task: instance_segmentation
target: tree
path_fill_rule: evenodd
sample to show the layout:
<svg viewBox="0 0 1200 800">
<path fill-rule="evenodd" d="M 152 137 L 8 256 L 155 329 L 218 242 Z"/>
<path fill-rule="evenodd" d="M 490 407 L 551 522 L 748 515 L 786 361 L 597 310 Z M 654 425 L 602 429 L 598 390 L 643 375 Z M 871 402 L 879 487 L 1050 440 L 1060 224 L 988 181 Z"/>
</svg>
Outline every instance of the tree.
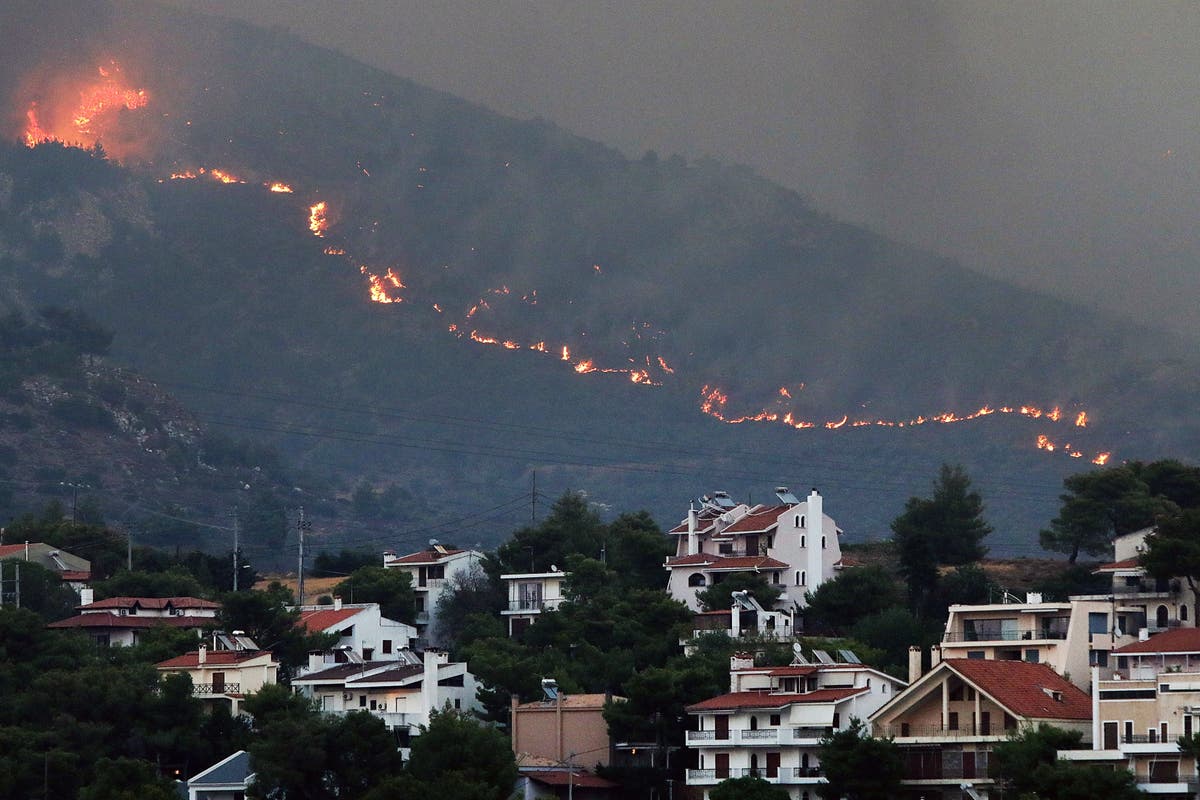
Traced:
<svg viewBox="0 0 1200 800">
<path fill-rule="evenodd" d="M 38 563 L 13 560 L 7 560 L 3 563 L 4 581 L 0 587 L 6 594 L 14 591 L 16 574 L 20 574 L 20 604 L 22 608 L 38 614 L 46 621 L 57 621 L 73 616 L 79 599 L 57 573 L 43 567 Z M 14 598 L 10 595 L 2 599 L 7 603 L 13 602 Z"/>
<path fill-rule="evenodd" d="M 833 579 L 824 583 L 815 591 L 807 594 L 804 614 L 806 630 L 836 634 L 849 630 L 861 619 L 882 612 L 899 604 L 902 599 L 895 577 L 881 566 L 867 566 L 844 570 Z"/>
<path fill-rule="evenodd" d="M 605 527 L 596 513 L 591 510 L 582 494 L 568 492 L 556 501 L 547 517 L 536 526 L 523 528 L 514 533 L 510 540 L 499 547 L 496 556 L 505 572 L 513 573 L 547 571 L 553 566 L 565 566 L 567 554 L 577 554 L 598 559 L 604 542 Z"/>
<path fill-rule="evenodd" d="M 436 632 L 440 639 L 439 643 L 453 647 L 466 640 L 467 624 L 469 618 L 496 614 L 507 607 L 507 591 L 499 580 L 493 578 L 491 570 L 478 563 L 472 563 L 469 569 L 453 573 L 447 581 L 447 585 L 438 598 L 436 612 L 438 623 Z M 486 556 L 484 562 L 491 567 L 499 568 Z"/>
<path fill-rule="evenodd" d="M 897 795 L 903 774 L 903 761 L 898 749 L 891 740 L 871 737 L 864 723 L 857 718 L 852 720 L 847 728 L 827 735 L 821 739 L 819 758 L 827 783 L 818 787 L 819 794 L 828 800 L 888 800 Z"/>
<path fill-rule="evenodd" d="M 663 566 L 664 559 L 674 552 L 673 544 L 647 512 L 643 511 L 636 513 L 624 513 L 608 525 L 606 536 L 606 562 L 616 574 L 619 581 L 625 585 L 638 588 L 662 588 L 666 583 Z"/>
<path fill-rule="evenodd" d="M 853 639 L 873 648 L 883 651 L 882 659 L 869 661 L 864 653 L 857 653 L 865 661 L 885 671 L 907 680 L 908 648 L 913 645 L 925 648 L 941 639 L 941 628 L 924 624 L 906 608 L 895 606 L 859 620 L 849 631 Z"/>
<path fill-rule="evenodd" d="M 410 574 L 402 570 L 386 568 L 380 565 L 360 567 L 333 588 L 333 593 L 355 603 L 379 603 L 383 617 L 411 624 L 416 620 L 416 601 Z"/>
<path fill-rule="evenodd" d="M 506 737 L 494 728 L 484 726 L 463 714 L 448 709 L 432 713 L 428 726 L 422 726 L 420 735 L 413 740 L 406 773 L 426 789 L 415 796 L 461 796 L 458 791 L 467 790 L 468 796 L 482 800 L 507 800 L 513 789 L 518 773 L 511 747 Z M 448 790 L 451 786 L 457 789 L 452 795 Z"/>
<path fill-rule="evenodd" d="M 1073 565 L 1080 554 L 1101 555 L 1109 551 L 1113 537 L 1151 526 L 1158 515 L 1176 510 L 1179 506 L 1165 497 L 1152 495 L 1149 485 L 1141 477 L 1143 466 L 1121 465 L 1069 476 L 1063 482 L 1067 492 L 1059 496 L 1062 502 L 1059 514 L 1039 535 L 1041 546 L 1045 549 L 1068 554 L 1068 562 Z M 1158 479 L 1165 486 L 1169 481 L 1164 470 Z"/>
<path fill-rule="evenodd" d="M 773 609 L 781 593 L 781 587 L 770 582 L 765 574 L 751 572 L 737 572 L 703 590 L 696 592 L 696 598 L 705 611 L 727 610 L 732 607 L 732 593 L 736 591 L 746 591 L 767 610 Z"/>
<path fill-rule="evenodd" d="M 1148 796 L 1138 789 L 1134 775 L 1126 769 L 1113 769 L 1098 765 L 1065 761 L 1056 761 L 1049 764 L 1041 764 L 1034 770 L 1029 782 L 1034 788 L 1030 793 L 1021 795 L 1022 798 L 1031 797 L 1041 800 L 1093 800 L 1098 797 L 1107 800 L 1135 800 Z"/>
<path fill-rule="evenodd" d="M 1166 579 L 1181 577 L 1185 579 L 1194 597 L 1200 597 L 1197 593 L 1200 582 L 1200 509 L 1187 509 L 1160 519 L 1154 531 L 1145 540 L 1145 550 L 1140 557 L 1140 563 L 1153 577 Z M 1200 612 L 1200 601 L 1192 612 Z"/>
<path fill-rule="evenodd" d="M 787 790 L 774 785 L 759 777 L 741 777 L 724 780 L 709 792 L 710 800 L 788 800 L 789 796 Z"/>
<path fill-rule="evenodd" d="M 1023 793 L 1039 791 L 1036 775 L 1039 767 L 1053 765 L 1057 760 L 1057 751 L 1062 750 L 1079 749 L 1083 735 L 1078 731 L 1071 731 L 1040 723 L 1036 728 L 1028 728 L 1013 734 L 1005 741 L 994 746 L 989 772 L 1016 796 Z"/>
</svg>

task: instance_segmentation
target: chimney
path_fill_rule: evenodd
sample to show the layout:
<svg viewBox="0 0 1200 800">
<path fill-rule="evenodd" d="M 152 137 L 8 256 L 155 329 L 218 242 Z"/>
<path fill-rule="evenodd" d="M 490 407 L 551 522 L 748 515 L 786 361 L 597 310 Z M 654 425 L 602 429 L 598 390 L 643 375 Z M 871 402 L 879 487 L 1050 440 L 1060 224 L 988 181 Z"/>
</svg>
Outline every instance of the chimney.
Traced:
<svg viewBox="0 0 1200 800">
<path fill-rule="evenodd" d="M 339 596 L 333 596 L 333 611 L 340 611 L 342 608 L 342 598 Z"/>
<path fill-rule="evenodd" d="M 395 551 L 389 549 L 382 552 L 383 566 L 387 566 L 388 562 L 396 557 Z"/>
<path fill-rule="evenodd" d="M 206 664 L 207 648 L 205 645 L 201 645 L 198 650 L 197 657 L 197 662 L 199 666 L 203 666 Z"/>
<path fill-rule="evenodd" d="M 931 670 L 937 666 L 942 661 L 942 650 L 940 645 L 935 644 L 930 649 L 930 666 Z"/>
<path fill-rule="evenodd" d="M 825 529 L 823 523 L 823 505 L 822 498 L 814 487 L 807 499 L 805 508 L 807 534 L 806 538 L 807 552 L 807 591 L 815 591 L 824 581 L 824 552 L 821 544 Z"/>
<path fill-rule="evenodd" d="M 86 587 L 80 590 L 80 605 L 83 606 L 91 605 L 94 601 L 94 589 Z"/>
<path fill-rule="evenodd" d="M 687 555 L 693 555 L 698 553 L 697 522 L 697 513 L 693 504 L 690 504 L 688 516 L 688 534 Z"/>
<path fill-rule="evenodd" d="M 448 663 L 448 654 L 444 651 L 433 649 L 426 649 L 423 654 L 422 709 L 425 716 L 425 724 L 428 724 L 430 713 L 440 708 L 439 696 L 438 673 L 439 666 Z"/>
<path fill-rule="evenodd" d="M 315 671 L 320 670 L 324 663 L 324 657 L 322 653 L 314 651 L 309 653 L 308 664 L 309 671 Z"/>
<path fill-rule="evenodd" d="M 922 649 L 918 646 L 911 646 L 908 651 L 908 679 L 909 683 L 913 683 L 921 677 L 922 673 Z"/>
<path fill-rule="evenodd" d="M 741 636 L 741 606 L 736 597 L 731 598 L 731 635 L 735 640 Z"/>
<path fill-rule="evenodd" d="M 736 674 L 736 670 L 749 669 L 754 667 L 754 660 L 753 653 L 747 652 L 735 652 L 730 659 L 730 691 L 734 692 L 738 691 L 739 678 Z"/>
</svg>

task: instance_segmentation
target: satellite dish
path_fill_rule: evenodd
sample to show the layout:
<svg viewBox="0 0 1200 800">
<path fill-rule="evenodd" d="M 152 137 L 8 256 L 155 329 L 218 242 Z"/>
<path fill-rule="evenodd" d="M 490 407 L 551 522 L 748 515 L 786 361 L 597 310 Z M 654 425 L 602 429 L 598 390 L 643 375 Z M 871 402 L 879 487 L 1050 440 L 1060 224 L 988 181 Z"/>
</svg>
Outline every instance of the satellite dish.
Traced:
<svg viewBox="0 0 1200 800">
<path fill-rule="evenodd" d="M 558 570 L 557 566 L 555 564 L 551 564 L 550 567 L 550 571 L 553 572 L 557 572 Z"/>
<path fill-rule="evenodd" d="M 435 538 L 431 538 L 430 540 L 429 538 L 429 544 L 431 547 L 437 545 L 439 542 L 439 540 Z"/>
<path fill-rule="evenodd" d="M 792 645 L 793 652 L 796 654 L 802 654 L 802 645 L 798 642 L 794 642 Z"/>
</svg>

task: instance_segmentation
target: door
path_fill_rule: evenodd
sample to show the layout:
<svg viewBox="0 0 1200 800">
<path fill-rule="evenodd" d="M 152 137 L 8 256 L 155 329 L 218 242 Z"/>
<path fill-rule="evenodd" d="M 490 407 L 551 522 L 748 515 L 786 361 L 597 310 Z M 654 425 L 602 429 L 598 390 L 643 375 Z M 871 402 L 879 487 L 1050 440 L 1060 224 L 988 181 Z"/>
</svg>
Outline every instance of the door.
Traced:
<svg viewBox="0 0 1200 800">
<path fill-rule="evenodd" d="M 220 694 L 224 693 L 225 685 L 225 677 L 223 672 L 214 672 L 212 675 L 212 694 Z"/>
<path fill-rule="evenodd" d="M 976 777 L 976 756 L 975 752 L 962 752 L 962 777 L 965 779 L 972 779 Z"/>
<path fill-rule="evenodd" d="M 745 538 L 745 554 L 748 556 L 756 556 L 761 555 L 760 550 L 760 541 L 758 535 L 747 535 Z"/>
<path fill-rule="evenodd" d="M 767 753 L 766 760 L 766 778 L 778 778 L 781 758 L 780 753 Z"/>
<path fill-rule="evenodd" d="M 729 777 L 729 754 L 725 753 L 720 753 L 715 756 L 715 777 L 718 779 L 725 779 Z"/>
<path fill-rule="evenodd" d="M 727 740 L 729 737 L 729 717 L 724 715 L 719 715 L 715 717 L 715 738 L 718 740 Z"/>
<path fill-rule="evenodd" d="M 979 732 L 982 735 L 990 735 L 990 712 L 983 711 L 980 713 Z"/>
<path fill-rule="evenodd" d="M 1114 750 L 1118 749 L 1118 743 L 1119 723 L 1116 721 L 1105 721 L 1103 724 L 1103 749 L 1108 750 Z"/>
</svg>

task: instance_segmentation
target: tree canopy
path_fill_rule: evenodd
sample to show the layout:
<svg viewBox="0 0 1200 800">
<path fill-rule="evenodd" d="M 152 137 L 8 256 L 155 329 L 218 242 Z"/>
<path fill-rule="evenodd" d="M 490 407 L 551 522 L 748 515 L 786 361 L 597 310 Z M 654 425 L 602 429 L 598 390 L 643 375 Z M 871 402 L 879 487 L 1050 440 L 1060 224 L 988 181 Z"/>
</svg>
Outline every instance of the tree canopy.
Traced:
<svg viewBox="0 0 1200 800">
<path fill-rule="evenodd" d="M 856 718 L 845 728 L 823 737 L 820 745 L 819 758 L 827 783 L 818 786 L 817 791 L 828 800 L 889 800 L 897 794 L 903 774 L 903 761 L 898 749 L 890 739 L 870 737 L 866 724 Z"/>
<path fill-rule="evenodd" d="M 1186 580 L 1195 598 L 1200 584 L 1200 508 L 1190 508 L 1160 519 L 1155 529 L 1146 539 L 1145 550 L 1140 556 L 1140 562 L 1151 575 L 1160 578 L 1174 578 L 1181 577 Z M 1193 611 L 1200 611 L 1200 603 Z"/>
<path fill-rule="evenodd" d="M 724 780 L 709 792 L 710 800 L 787 800 L 789 796 L 787 790 L 772 784 L 759 777 L 749 776 Z"/>
<path fill-rule="evenodd" d="M 348 602 L 359 603 L 379 603 L 383 617 L 412 624 L 416 617 L 416 600 L 410 575 L 402 570 L 385 568 L 381 565 L 362 566 L 334 587 L 333 592 Z"/>
</svg>

